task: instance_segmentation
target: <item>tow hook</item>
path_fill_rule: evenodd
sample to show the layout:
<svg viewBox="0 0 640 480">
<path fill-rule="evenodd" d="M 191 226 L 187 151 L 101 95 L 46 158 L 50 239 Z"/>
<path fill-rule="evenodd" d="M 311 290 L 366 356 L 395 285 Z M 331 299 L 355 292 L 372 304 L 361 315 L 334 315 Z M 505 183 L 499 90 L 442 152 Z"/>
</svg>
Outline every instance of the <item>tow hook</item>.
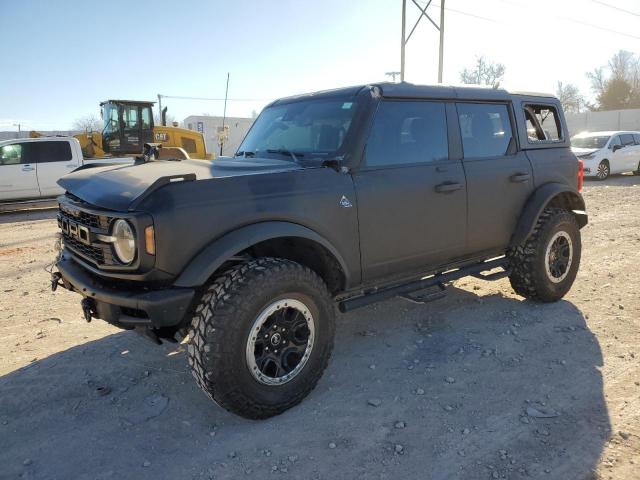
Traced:
<svg viewBox="0 0 640 480">
<path fill-rule="evenodd" d="M 59 272 L 52 272 L 51 275 L 51 288 L 54 293 L 57 289 L 60 284 L 61 285 L 60 281 L 62 277 L 61 273 Z"/>
<path fill-rule="evenodd" d="M 93 309 L 92 310 L 93 303 L 92 305 L 92 300 L 88 298 L 83 298 L 81 302 L 81 307 L 83 311 L 84 317 L 88 324 L 89 323 L 90 323 L 92 319 Z"/>
</svg>

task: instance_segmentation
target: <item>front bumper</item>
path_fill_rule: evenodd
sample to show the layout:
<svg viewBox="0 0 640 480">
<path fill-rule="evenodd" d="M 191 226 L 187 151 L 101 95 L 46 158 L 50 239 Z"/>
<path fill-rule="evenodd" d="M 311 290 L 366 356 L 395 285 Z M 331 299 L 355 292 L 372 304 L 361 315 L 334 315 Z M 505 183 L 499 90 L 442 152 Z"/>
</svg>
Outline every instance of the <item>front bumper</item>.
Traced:
<svg viewBox="0 0 640 480">
<path fill-rule="evenodd" d="M 56 265 L 60 273 L 63 287 L 81 294 L 87 301 L 91 308 L 92 315 L 122 328 L 133 328 L 139 326 L 147 326 L 153 328 L 175 327 L 182 322 L 188 310 L 195 293 L 195 289 L 185 288 L 167 288 L 151 290 L 115 288 L 107 285 L 88 272 L 71 258 L 63 255 Z"/>
</svg>

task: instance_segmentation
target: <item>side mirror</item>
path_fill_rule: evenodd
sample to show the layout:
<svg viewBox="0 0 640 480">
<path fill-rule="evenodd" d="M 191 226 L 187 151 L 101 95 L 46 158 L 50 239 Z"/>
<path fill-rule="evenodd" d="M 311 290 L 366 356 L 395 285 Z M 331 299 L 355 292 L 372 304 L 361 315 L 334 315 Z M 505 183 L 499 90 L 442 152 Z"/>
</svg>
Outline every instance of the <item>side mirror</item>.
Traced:
<svg viewBox="0 0 640 480">
<path fill-rule="evenodd" d="M 613 145 L 612 150 L 614 152 L 623 148 L 623 145 L 616 144 L 618 145 Z"/>
</svg>

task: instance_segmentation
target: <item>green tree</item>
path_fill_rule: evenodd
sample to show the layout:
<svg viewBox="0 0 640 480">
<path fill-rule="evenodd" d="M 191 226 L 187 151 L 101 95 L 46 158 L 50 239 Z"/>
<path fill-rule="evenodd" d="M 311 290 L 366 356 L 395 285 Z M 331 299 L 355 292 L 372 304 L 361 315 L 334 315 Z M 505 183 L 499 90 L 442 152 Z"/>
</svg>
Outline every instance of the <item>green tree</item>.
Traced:
<svg viewBox="0 0 640 480">
<path fill-rule="evenodd" d="M 597 110 L 609 110 L 635 108 L 640 108 L 640 58 L 629 51 L 621 50 L 611 58 L 606 66 L 599 67 L 587 73 L 591 86 L 596 98 L 596 104 L 592 107 Z"/>
</svg>

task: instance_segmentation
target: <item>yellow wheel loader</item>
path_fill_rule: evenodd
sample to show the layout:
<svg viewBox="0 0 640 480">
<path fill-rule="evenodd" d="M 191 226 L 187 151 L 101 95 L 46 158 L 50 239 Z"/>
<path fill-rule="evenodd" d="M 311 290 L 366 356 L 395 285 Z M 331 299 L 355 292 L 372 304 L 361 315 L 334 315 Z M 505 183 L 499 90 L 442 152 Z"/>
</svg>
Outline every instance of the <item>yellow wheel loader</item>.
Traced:
<svg viewBox="0 0 640 480">
<path fill-rule="evenodd" d="M 155 126 L 152 111 L 154 102 L 121 100 L 108 100 L 100 103 L 103 122 L 103 128 L 101 132 L 87 132 L 78 134 L 74 136 L 79 141 L 85 158 L 137 155 L 141 154 L 145 143 L 161 143 L 164 153 L 174 156 L 209 160 L 214 158 L 212 153 L 207 153 L 204 138 L 201 133 L 173 126 L 165 126 L 165 108 L 161 114 L 163 125 Z M 31 132 L 33 138 L 41 135 L 36 132 Z"/>
</svg>

